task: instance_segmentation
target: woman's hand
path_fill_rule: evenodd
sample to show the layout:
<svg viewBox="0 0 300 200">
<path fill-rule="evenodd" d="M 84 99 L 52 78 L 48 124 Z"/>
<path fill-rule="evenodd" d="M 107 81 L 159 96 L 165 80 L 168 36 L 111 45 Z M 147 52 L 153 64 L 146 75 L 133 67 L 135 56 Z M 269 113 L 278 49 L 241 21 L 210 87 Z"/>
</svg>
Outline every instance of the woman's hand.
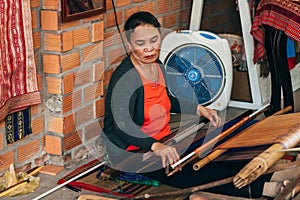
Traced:
<svg viewBox="0 0 300 200">
<path fill-rule="evenodd" d="M 161 157 L 162 161 L 162 164 L 163 168 L 167 167 L 167 161 L 169 164 L 173 164 L 176 162 L 180 159 L 180 157 L 175 147 L 170 146 L 163 144 L 159 142 L 155 142 L 151 147 L 151 149 L 155 155 Z"/>
<path fill-rule="evenodd" d="M 205 107 L 201 105 L 198 105 L 197 110 L 197 115 L 202 116 L 206 118 L 210 121 L 213 126 L 217 127 L 221 125 L 221 119 L 218 115 L 216 111 L 209 108 Z"/>
</svg>

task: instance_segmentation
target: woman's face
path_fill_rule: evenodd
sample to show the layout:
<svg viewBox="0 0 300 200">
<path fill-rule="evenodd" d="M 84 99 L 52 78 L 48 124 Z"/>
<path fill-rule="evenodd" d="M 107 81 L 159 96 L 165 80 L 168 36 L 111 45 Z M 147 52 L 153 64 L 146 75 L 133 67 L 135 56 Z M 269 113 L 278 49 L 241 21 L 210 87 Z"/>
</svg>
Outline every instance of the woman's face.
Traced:
<svg viewBox="0 0 300 200">
<path fill-rule="evenodd" d="M 135 61 L 139 64 L 147 64 L 155 62 L 158 58 L 160 53 L 161 37 L 160 33 L 157 28 L 152 26 L 152 25 L 147 24 L 145 25 L 137 26 L 134 31 L 131 35 L 129 44 L 132 50 L 132 55 Z"/>
</svg>

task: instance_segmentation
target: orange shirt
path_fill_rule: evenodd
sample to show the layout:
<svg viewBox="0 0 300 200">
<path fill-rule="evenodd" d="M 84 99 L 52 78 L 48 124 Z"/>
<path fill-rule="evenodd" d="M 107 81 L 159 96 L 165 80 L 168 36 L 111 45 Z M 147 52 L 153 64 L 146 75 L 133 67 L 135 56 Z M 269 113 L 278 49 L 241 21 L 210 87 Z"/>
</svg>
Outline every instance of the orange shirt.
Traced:
<svg viewBox="0 0 300 200">
<path fill-rule="evenodd" d="M 157 68 L 159 73 L 159 82 L 154 82 L 150 81 L 145 78 L 140 74 L 143 83 L 144 89 L 144 123 L 142 127 L 141 126 L 141 131 L 155 139 L 160 140 L 165 137 L 169 135 L 171 132 L 169 124 L 170 116 L 170 111 L 171 105 L 166 90 L 165 81 L 163 75 L 159 66 L 157 64 Z M 129 146 L 126 150 L 134 150 L 139 148 L 133 146 Z"/>
</svg>

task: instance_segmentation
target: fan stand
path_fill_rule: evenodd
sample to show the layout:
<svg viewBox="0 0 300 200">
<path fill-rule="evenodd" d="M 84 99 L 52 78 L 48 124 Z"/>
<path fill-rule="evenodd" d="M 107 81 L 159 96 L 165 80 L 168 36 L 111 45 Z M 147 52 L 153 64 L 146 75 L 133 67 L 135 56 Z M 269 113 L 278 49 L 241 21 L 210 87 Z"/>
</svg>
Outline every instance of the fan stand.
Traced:
<svg viewBox="0 0 300 200">
<path fill-rule="evenodd" d="M 257 70 L 258 66 L 253 63 L 253 57 L 254 49 L 253 38 L 250 33 L 252 24 L 250 12 L 249 7 L 246 0 L 238 0 L 238 6 L 240 13 L 241 26 L 242 30 L 244 46 L 245 50 L 247 64 L 248 68 L 248 72 L 250 88 L 252 98 L 252 102 L 247 102 L 234 100 L 230 100 L 228 106 L 247 109 L 258 109 L 263 106 L 262 97 L 260 91 L 259 82 L 259 78 Z M 190 26 L 190 30 L 200 30 L 201 19 L 203 7 L 204 0 L 200 0 L 198 1 L 194 1 L 192 8 Z"/>
</svg>

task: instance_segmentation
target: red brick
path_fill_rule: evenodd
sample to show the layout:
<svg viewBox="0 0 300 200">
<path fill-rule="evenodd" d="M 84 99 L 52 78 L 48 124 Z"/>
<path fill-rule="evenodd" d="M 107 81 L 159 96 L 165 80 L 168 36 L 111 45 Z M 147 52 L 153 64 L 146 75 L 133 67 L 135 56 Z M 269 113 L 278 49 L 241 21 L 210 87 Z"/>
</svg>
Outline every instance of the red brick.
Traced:
<svg viewBox="0 0 300 200">
<path fill-rule="evenodd" d="M 40 0 L 30 0 L 30 5 L 32 8 L 35 7 L 39 7 L 40 5 Z"/>
<path fill-rule="evenodd" d="M 30 107 L 31 115 L 34 115 L 39 113 L 39 109 L 40 105 L 34 105 Z"/>
<path fill-rule="evenodd" d="M 130 0 L 116 0 L 116 5 L 117 7 L 121 7 L 125 6 L 130 5 Z"/>
<path fill-rule="evenodd" d="M 156 0 L 156 13 L 159 14 L 165 14 L 169 12 L 169 6 L 170 8 L 169 1 L 170 0 Z"/>
<path fill-rule="evenodd" d="M 29 142 L 25 144 L 24 145 L 17 148 L 18 158 L 18 163 L 21 163 L 28 160 L 32 159 L 34 157 L 38 156 L 40 140 L 35 140 L 30 142 Z"/>
<path fill-rule="evenodd" d="M 76 52 L 67 54 L 61 56 L 61 63 L 62 71 L 65 72 L 79 66 L 80 64 L 80 56 L 78 52 Z"/>
<path fill-rule="evenodd" d="M 62 40 L 62 51 L 65 52 L 73 49 L 74 48 L 73 39 L 73 31 L 66 31 L 68 32 L 64 32 L 61 34 Z"/>
<path fill-rule="evenodd" d="M 44 35 L 44 46 L 45 50 L 52 51 L 60 52 L 61 50 L 61 38 L 60 34 L 46 33 Z"/>
<path fill-rule="evenodd" d="M 102 58 L 103 54 L 103 43 L 101 42 L 97 43 L 96 43 L 82 49 L 83 62 L 88 62 L 98 60 Z"/>
<path fill-rule="evenodd" d="M 120 48 L 114 49 L 107 52 L 107 65 L 109 66 L 115 63 L 120 63 L 120 61 L 124 58 L 125 54 L 124 50 L 121 46 Z"/>
<path fill-rule="evenodd" d="M 0 149 L 1 151 L 4 147 L 4 133 L 0 132 Z M 0 155 L 0 159 L 1 161 L 1 157 Z M 0 163 L 0 165 L 1 165 L 1 164 Z"/>
<path fill-rule="evenodd" d="M 62 88 L 61 90 L 62 85 L 62 81 L 61 78 L 53 77 L 46 77 L 47 87 L 47 93 L 52 94 L 61 94 L 62 92 Z"/>
<path fill-rule="evenodd" d="M 102 22 L 98 22 L 100 23 L 94 23 L 92 26 L 92 42 L 94 42 L 103 41 L 104 39 L 104 23 Z"/>
<path fill-rule="evenodd" d="M 85 127 L 85 140 L 86 142 L 96 137 L 99 137 L 101 132 L 102 132 L 102 128 L 99 122 L 97 121 L 94 122 L 90 124 Z"/>
<path fill-rule="evenodd" d="M 44 133 L 45 129 L 45 125 L 44 116 L 42 116 L 44 115 L 40 116 L 32 120 L 32 134 L 36 135 L 37 134 Z"/>
<path fill-rule="evenodd" d="M 56 30 L 60 29 L 58 27 L 58 11 L 52 11 L 46 10 L 42 10 L 41 13 L 41 26 L 42 30 Z"/>
<path fill-rule="evenodd" d="M 150 12 L 150 13 L 154 14 L 155 12 L 155 2 L 150 2 L 148 3 L 142 4 L 141 9 L 141 10 Z"/>
<path fill-rule="evenodd" d="M 179 18 L 180 23 L 189 23 L 190 18 L 190 14 L 189 9 L 186 9 L 179 12 L 179 14 L 180 17 Z"/>
<path fill-rule="evenodd" d="M 47 135 L 45 136 L 45 140 L 46 152 L 49 154 L 58 155 L 62 155 L 63 151 L 62 153 L 62 138 L 58 136 Z"/>
<path fill-rule="evenodd" d="M 75 116 L 75 126 L 77 127 L 83 124 L 88 122 L 93 119 L 93 106 L 89 105 L 77 111 L 74 116 Z"/>
<path fill-rule="evenodd" d="M 125 10 L 125 19 L 127 19 L 133 14 L 139 11 L 139 7 L 137 6 L 133 6 L 135 7 L 130 7 L 130 8 Z"/>
<path fill-rule="evenodd" d="M 94 106 L 95 104 L 94 108 L 95 106 L 94 110 L 95 108 L 95 118 L 99 118 L 104 116 L 104 109 L 105 111 L 104 104 L 104 98 L 102 98 L 100 99 L 96 101 L 95 100 Z"/>
<path fill-rule="evenodd" d="M 59 117 L 49 117 L 48 122 L 48 127 L 49 131 L 57 133 L 59 133 L 63 134 L 64 125 L 64 121 L 63 118 Z"/>
<path fill-rule="evenodd" d="M 83 23 L 92 23 L 96 21 L 103 21 L 104 17 L 104 13 L 102 13 L 97 15 L 96 15 L 82 19 Z"/>
<path fill-rule="evenodd" d="M 0 166 L 0 170 L 1 172 L 6 170 L 10 168 L 8 167 L 12 164 L 14 164 L 14 153 L 13 151 L 9 151 L 0 155 L 0 158 L 3 163 Z"/>
<path fill-rule="evenodd" d="M 112 1 L 106 1 L 106 12 L 112 10 L 113 8 Z"/>
<path fill-rule="evenodd" d="M 73 35 L 74 41 L 73 39 L 74 45 L 74 46 L 78 46 L 80 45 L 89 43 L 91 40 L 91 36 L 90 32 L 89 27 L 86 27 L 82 28 L 78 28 L 74 30 L 73 31 Z"/>
<path fill-rule="evenodd" d="M 43 174 L 53 175 L 54 176 L 61 172 L 64 168 L 63 166 L 49 165 L 47 165 L 43 167 L 39 172 Z"/>
<path fill-rule="evenodd" d="M 81 95 L 81 91 L 80 91 L 73 93 L 65 96 L 64 98 L 63 96 L 62 103 L 62 114 L 64 114 L 80 106 L 81 106 L 82 100 Z"/>
<path fill-rule="evenodd" d="M 33 32 L 33 45 L 34 49 L 39 49 L 41 46 L 40 36 L 40 32 Z"/>
<path fill-rule="evenodd" d="M 114 70 L 112 69 L 108 70 L 105 70 L 103 82 L 103 86 L 106 88 L 107 87 L 110 80 L 110 78 Z"/>
<path fill-rule="evenodd" d="M 68 136 L 64 138 L 63 143 L 63 150 L 66 151 L 67 151 L 74 148 L 75 147 L 81 144 L 82 144 L 82 139 L 81 141 L 82 135 L 81 131 L 80 131 L 73 133 L 68 135 Z"/>
<path fill-rule="evenodd" d="M 84 101 L 85 103 L 93 100 L 100 97 L 101 95 L 102 97 L 104 93 L 103 90 L 104 92 L 103 85 L 103 81 L 99 81 L 99 82 L 92 84 L 94 85 L 88 86 L 88 87 L 84 89 Z"/>
<path fill-rule="evenodd" d="M 179 0 L 171 0 L 171 9 L 172 11 L 177 10 L 183 9 L 183 1 Z"/>
<path fill-rule="evenodd" d="M 43 76 L 41 74 L 37 74 L 37 79 L 38 89 L 39 91 L 43 91 Z"/>
<path fill-rule="evenodd" d="M 165 15 L 164 18 L 164 23 L 163 23 L 165 28 L 169 28 L 173 27 L 177 25 L 177 14 L 175 13 L 171 13 L 173 14 Z"/>
<path fill-rule="evenodd" d="M 43 9 L 54 10 L 59 10 L 59 7 L 61 0 L 43 0 L 42 3 L 42 7 Z"/>
<path fill-rule="evenodd" d="M 49 54 L 44 54 L 43 56 L 43 60 L 44 72 L 46 73 L 59 74 L 60 72 L 60 57 L 59 55 Z"/>
<path fill-rule="evenodd" d="M 105 28 L 113 27 L 117 25 L 116 24 L 115 16 L 113 12 L 109 12 L 111 13 L 106 13 L 106 17 Z M 117 15 L 118 23 L 123 24 L 122 11 L 117 11 Z"/>
<path fill-rule="evenodd" d="M 37 15 L 37 11 L 35 10 L 31 10 L 31 19 L 32 17 L 31 21 L 32 25 L 32 29 L 34 29 L 38 28 L 38 24 L 37 26 L 38 23 L 37 20 L 38 16 Z"/>
<path fill-rule="evenodd" d="M 77 20 L 73 21 L 64 23 L 60 23 L 59 25 L 59 29 L 62 30 L 73 28 L 79 26 L 81 24 L 80 21 L 81 20 Z"/>
<path fill-rule="evenodd" d="M 102 80 L 104 77 L 104 61 L 102 61 L 95 63 L 93 66 L 93 80 L 91 81 L 96 82 Z"/>
<path fill-rule="evenodd" d="M 74 73 L 71 73 L 64 75 L 63 80 L 63 94 L 66 94 L 72 92 L 74 89 Z"/>
<path fill-rule="evenodd" d="M 115 44 L 116 31 L 114 30 L 112 31 L 106 31 L 105 33 L 105 37 L 104 35 L 105 40 L 103 42 L 103 47 L 106 48 L 112 46 L 116 45 Z"/>
<path fill-rule="evenodd" d="M 74 83 L 75 87 L 78 86 L 82 86 L 91 82 L 92 80 L 92 69 L 90 68 L 85 68 L 81 67 L 78 71 L 74 73 Z"/>
<path fill-rule="evenodd" d="M 75 131 L 75 121 L 74 116 L 75 115 L 71 114 L 65 117 L 64 118 L 64 132 L 62 133 L 67 134 L 68 134 Z"/>
</svg>

